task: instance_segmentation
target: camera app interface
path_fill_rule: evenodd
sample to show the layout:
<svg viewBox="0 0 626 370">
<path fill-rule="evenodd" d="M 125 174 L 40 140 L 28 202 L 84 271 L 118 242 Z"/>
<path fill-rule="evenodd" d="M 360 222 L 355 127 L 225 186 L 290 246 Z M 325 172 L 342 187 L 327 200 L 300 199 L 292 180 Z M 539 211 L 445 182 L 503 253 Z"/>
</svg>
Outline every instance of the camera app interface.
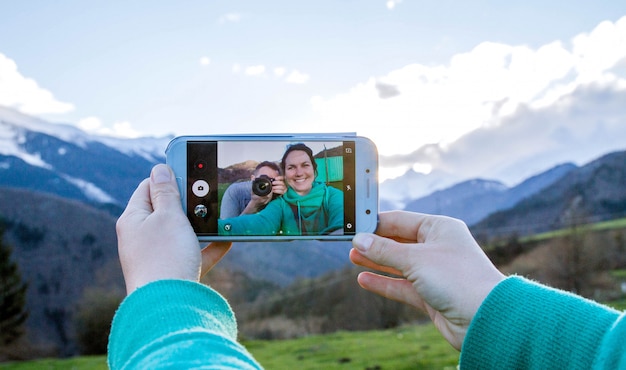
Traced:
<svg viewBox="0 0 626 370">
<path fill-rule="evenodd" d="M 227 235 L 234 236 L 290 236 L 352 235 L 356 229 L 355 220 L 355 143 L 351 141 L 308 141 L 304 142 L 270 141 L 191 141 L 187 143 L 187 204 L 188 216 L 196 233 L 205 236 Z"/>
</svg>

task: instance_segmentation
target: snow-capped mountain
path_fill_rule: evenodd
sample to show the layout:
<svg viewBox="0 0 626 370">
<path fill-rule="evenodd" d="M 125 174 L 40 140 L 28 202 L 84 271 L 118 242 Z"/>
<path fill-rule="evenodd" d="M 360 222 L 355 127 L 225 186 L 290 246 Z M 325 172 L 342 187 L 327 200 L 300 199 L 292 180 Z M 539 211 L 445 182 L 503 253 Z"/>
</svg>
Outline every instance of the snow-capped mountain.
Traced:
<svg viewBox="0 0 626 370">
<path fill-rule="evenodd" d="M 138 183 L 149 174 L 150 169 L 155 163 L 164 162 L 164 151 L 171 137 L 153 138 L 123 139 L 90 134 L 72 125 L 52 123 L 0 106 L 0 186 L 22 188 L 56 194 L 67 198 L 76 199 L 93 203 L 109 203 L 123 206 Z M 433 173 L 426 175 L 411 171 L 400 178 L 386 181 L 380 187 L 381 210 L 401 209 L 410 201 L 451 185 L 460 180 L 454 176 L 443 173 Z"/>
<path fill-rule="evenodd" d="M 440 171 L 434 171 L 428 174 L 420 173 L 409 169 L 404 175 L 396 178 L 383 181 L 380 185 L 379 193 L 380 201 L 380 209 L 384 211 L 396 209 L 404 209 L 406 205 L 411 201 L 428 195 L 438 190 L 444 189 L 462 180 L 454 175 Z"/>
<path fill-rule="evenodd" d="M 464 181 L 447 188 L 433 192 L 427 196 L 409 202 L 404 209 L 410 211 L 426 213 L 442 214 L 453 217 L 459 218 L 471 225 L 481 220 L 494 212 L 512 207 L 520 201 L 538 193 L 578 167 L 570 162 L 552 168 L 532 177 L 513 187 L 508 187 L 500 181 L 476 179 Z"/>
<path fill-rule="evenodd" d="M 140 180 L 148 176 L 151 167 L 155 164 L 164 161 L 164 151 L 171 137 L 153 138 L 124 139 L 93 135 L 87 133 L 74 126 L 47 122 L 43 120 L 25 115 L 8 108 L 0 107 L 0 186 L 23 188 L 55 194 L 92 203 L 109 203 L 123 206 Z"/>
</svg>

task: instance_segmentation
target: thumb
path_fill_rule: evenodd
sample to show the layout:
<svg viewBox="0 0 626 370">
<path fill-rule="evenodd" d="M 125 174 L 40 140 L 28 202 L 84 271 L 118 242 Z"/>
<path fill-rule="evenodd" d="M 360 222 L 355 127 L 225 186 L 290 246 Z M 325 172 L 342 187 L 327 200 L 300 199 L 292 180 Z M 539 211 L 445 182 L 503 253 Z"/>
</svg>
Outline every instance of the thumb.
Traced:
<svg viewBox="0 0 626 370">
<path fill-rule="evenodd" d="M 172 170 L 166 164 L 158 164 L 152 168 L 150 179 L 150 197 L 153 209 L 156 211 L 160 209 L 165 210 L 171 209 L 173 207 L 181 208 L 180 194 L 178 188 L 175 177 Z"/>
<path fill-rule="evenodd" d="M 356 235 L 353 239 L 353 247 L 363 256 L 369 260 L 381 266 L 385 266 L 399 271 L 404 275 L 409 267 L 410 261 L 411 249 L 416 245 L 397 242 L 391 239 L 373 234 L 362 233 Z"/>
</svg>

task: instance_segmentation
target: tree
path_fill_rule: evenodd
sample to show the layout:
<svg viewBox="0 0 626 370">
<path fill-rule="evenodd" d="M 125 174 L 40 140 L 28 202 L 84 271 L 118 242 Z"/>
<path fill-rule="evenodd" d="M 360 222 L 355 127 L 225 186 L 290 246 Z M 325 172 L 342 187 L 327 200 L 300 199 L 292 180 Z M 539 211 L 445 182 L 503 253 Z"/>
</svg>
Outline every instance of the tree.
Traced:
<svg viewBox="0 0 626 370">
<path fill-rule="evenodd" d="M 608 265 L 606 244 L 598 248 L 592 240 L 592 234 L 589 226 L 591 218 L 583 206 L 584 200 L 582 196 L 577 196 L 571 202 L 562 217 L 562 221 L 569 229 L 563 237 L 556 239 L 552 246 L 553 256 L 545 261 L 549 268 L 548 275 L 554 286 L 581 295 L 589 297 L 599 288 L 605 288 L 595 283 L 600 273 L 606 271 Z M 605 283 L 601 280 L 601 285 Z"/>
<path fill-rule="evenodd" d="M 12 248 L 3 242 L 4 230 L 0 224 L 0 345 L 6 345 L 18 339 L 23 333 L 23 325 L 28 315 L 25 305 L 26 303 L 26 296 L 27 284 L 23 282 L 16 262 L 11 260 Z"/>
<path fill-rule="evenodd" d="M 106 353 L 111 325 L 115 313 L 124 296 L 113 290 L 107 290 L 103 288 L 92 288 L 86 289 L 78 305 L 78 310 L 75 318 L 77 341 L 82 355 L 97 355 Z"/>
</svg>

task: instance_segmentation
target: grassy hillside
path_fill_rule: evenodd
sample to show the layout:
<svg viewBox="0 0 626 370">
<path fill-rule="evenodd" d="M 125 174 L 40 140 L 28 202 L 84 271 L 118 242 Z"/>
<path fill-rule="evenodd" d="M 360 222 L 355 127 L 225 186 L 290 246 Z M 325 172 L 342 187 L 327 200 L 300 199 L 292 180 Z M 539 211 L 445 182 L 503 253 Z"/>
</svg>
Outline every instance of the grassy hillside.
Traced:
<svg viewBox="0 0 626 370">
<path fill-rule="evenodd" d="M 243 343 L 266 369 L 340 369 L 344 370 L 353 369 L 456 369 L 459 355 L 441 336 L 432 324 L 407 326 L 390 330 L 359 332 L 338 332 L 333 334 L 307 337 L 292 340 L 268 341 L 248 341 Z M 59 369 L 90 370 L 107 369 L 105 356 L 66 359 L 50 359 L 7 364 L 0 364 L 1 370 L 52 370 Z"/>
<path fill-rule="evenodd" d="M 594 223 L 587 225 L 583 225 L 583 227 L 587 227 L 589 231 L 599 231 L 621 229 L 626 229 L 626 218 L 620 218 L 612 220 Z M 541 233 L 526 237 L 520 238 L 520 242 L 532 242 L 553 239 L 551 238 L 561 237 L 571 232 L 571 228 L 565 228 L 547 232 Z"/>
<path fill-rule="evenodd" d="M 409 326 L 381 331 L 353 332 L 338 332 L 333 334 L 307 337 L 294 340 L 276 341 L 257 341 L 247 342 L 246 345 L 262 365 L 269 369 L 370 369 L 433 369 L 456 368 L 459 355 L 441 336 L 432 324 L 427 325 Z"/>
</svg>

